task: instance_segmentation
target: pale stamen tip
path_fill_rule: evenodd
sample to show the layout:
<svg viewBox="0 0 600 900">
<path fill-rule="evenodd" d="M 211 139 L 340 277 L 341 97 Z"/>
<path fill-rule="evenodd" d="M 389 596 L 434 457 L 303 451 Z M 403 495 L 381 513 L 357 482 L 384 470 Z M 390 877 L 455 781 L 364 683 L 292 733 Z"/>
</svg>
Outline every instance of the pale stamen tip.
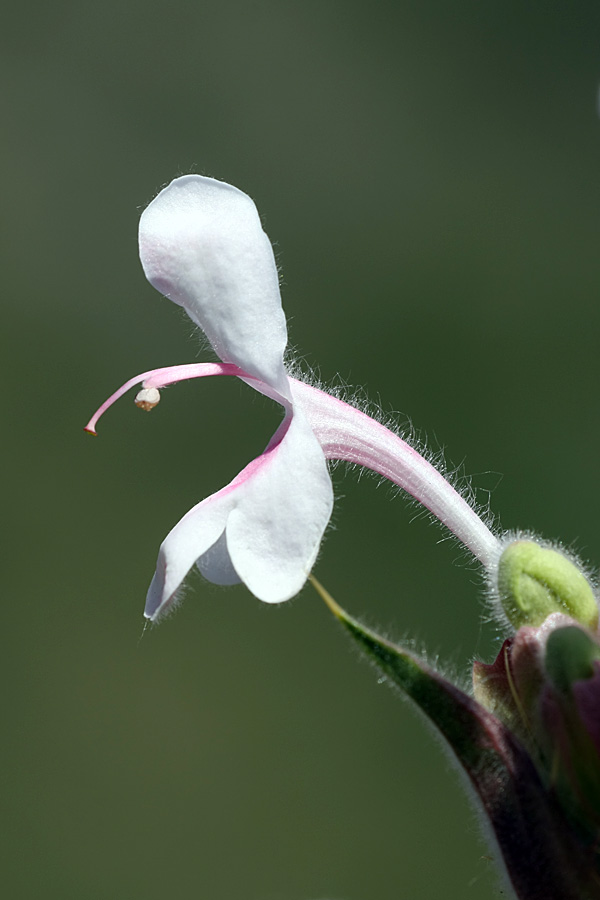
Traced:
<svg viewBox="0 0 600 900">
<path fill-rule="evenodd" d="M 160 402 L 160 391 L 156 388 L 142 388 L 135 397 L 135 404 L 137 406 L 145 411 L 150 411 Z"/>
<path fill-rule="evenodd" d="M 95 429 L 87 425 L 84 429 L 85 432 L 93 436 L 97 436 L 97 433 Z"/>
</svg>

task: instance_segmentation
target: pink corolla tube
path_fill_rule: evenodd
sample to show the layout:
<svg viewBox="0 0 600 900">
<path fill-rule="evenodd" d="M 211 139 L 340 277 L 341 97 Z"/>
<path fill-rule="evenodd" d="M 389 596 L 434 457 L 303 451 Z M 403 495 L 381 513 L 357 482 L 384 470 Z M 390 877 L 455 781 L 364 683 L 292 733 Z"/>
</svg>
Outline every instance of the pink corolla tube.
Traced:
<svg viewBox="0 0 600 900">
<path fill-rule="evenodd" d="M 310 573 L 333 508 L 333 490 L 326 460 L 344 460 L 369 468 L 404 489 L 432 513 L 491 571 L 497 564 L 502 545 L 470 505 L 423 456 L 389 429 L 353 406 L 288 374 L 284 365 L 287 331 L 273 251 L 251 198 L 234 187 L 206 177 L 191 175 L 176 179 L 155 198 L 141 216 L 139 235 L 140 257 L 147 278 L 163 295 L 184 308 L 189 316 L 204 332 L 222 362 L 182 365 L 148 371 L 126 382 L 96 412 L 85 429 L 94 434 L 98 418 L 131 387 L 143 385 L 135 401 L 148 410 L 158 402 L 160 388 L 186 379 L 213 376 L 235 376 L 283 406 L 284 418 L 262 454 L 247 465 L 229 484 L 192 508 L 171 530 L 160 547 L 156 571 L 147 595 L 145 616 L 154 621 L 172 605 L 183 582 L 195 564 L 206 579 L 219 585 L 243 582 L 256 597 L 267 603 L 281 603 L 299 592 Z"/>
</svg>

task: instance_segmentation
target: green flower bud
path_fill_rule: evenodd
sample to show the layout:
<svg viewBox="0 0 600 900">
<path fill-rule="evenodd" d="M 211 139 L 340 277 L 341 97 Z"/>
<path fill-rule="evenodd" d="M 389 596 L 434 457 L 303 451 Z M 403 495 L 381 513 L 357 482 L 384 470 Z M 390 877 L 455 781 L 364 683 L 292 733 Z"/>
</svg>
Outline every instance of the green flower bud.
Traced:
<svg viewBox="0 0 600 900">
<path fill-rule="evenodd" d="M 498 565 L 498 592 L 506 616 L 516 629 L 524 625 L 539 626 L 552 613 L 561 612 L 594 630 L 598 625 L 598 607 L 591 587 L 587 579 L 574 563 L 558 550 L 543 547 L 532 541 L 514 541 L 504 550 Z"/>
<path fill-rule="evenodd" d="M 600 659 L 600 648 L 590 635 L 576 625 L 556 629 L 551 632 L 546 643 L 545 667 L 557 690 L 569 693 L 574 682 L 591 678 L 594 674 L 594 662 Z"/>
<path fill-rule="evenodd" d="M 540 698 L 537 738 L 558 798 L 568 815 L 578 823 L 583 832 L 587 832 L 591 843 L 596 841 L 600 824 L 600 753 L 598 719 L 600 696 L 599 663 L 600 647 L 592 634 L 578 626 L 572 625 L 552 630 L 548 636 L 545 648 L 545 664 L 548 680 Z"/>
</svg>

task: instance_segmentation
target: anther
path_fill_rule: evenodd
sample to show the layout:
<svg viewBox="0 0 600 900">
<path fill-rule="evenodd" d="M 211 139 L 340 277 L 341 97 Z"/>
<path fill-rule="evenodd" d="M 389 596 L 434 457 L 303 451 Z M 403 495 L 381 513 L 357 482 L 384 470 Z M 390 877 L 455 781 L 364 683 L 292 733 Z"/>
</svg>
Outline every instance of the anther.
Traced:
<svg viewBox="0 0 600 900">
<path fill-rule="evenodd" d="M 156 407 L 160 400 L 160 391 L 156 388 L 142 388 L 135 397 L 135 405 L 146 411 L 150 411 L 155 407 Z"/>
</svg>

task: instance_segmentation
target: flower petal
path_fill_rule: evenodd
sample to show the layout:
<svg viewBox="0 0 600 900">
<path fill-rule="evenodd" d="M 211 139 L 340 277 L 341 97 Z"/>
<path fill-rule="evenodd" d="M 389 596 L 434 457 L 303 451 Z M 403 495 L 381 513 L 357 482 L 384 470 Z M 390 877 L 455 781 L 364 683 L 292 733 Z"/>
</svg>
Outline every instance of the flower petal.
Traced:
<svg viewBox="0 0 600 900">
<path fill-rule="evenodd" d="M 205 577 L 221 585 L 241 580 L 258 599 L 271 603 L 283 602 L 299 592 L 312 568 L 333 507 L 333 491 L 324 455 L 300 409 L 288 414 L 264 453 L 248 465 L 228 486 L 190 510 L 172 530 L 161 546 L 156 572 L 148 593 L 145 616 L 154 620 L 171 605 L 180 586 L 195 562 Z"/>
<path fill-rule="evenodd" d="M 262 228 L 255 205 L 247 195 L 226 183 L 196 175 L 188 175 L 175 180 L 156 197 L 141 216 L 139 232 L 140 257 L 145 274 L 154 287 L 174 302 L 184 307 L 191 319 L 202 328 L 222 361 L 234 363 L 251 375 L 258 377 L 288 398 L 287 376 L 283 364 L 283 354 L 287 341 L 287 329 L 280 296 L 277 270 L 271 245 Z"/>
<path fill-rule="evenodd" d="M 333 490 L 326 462 L 322 450 L 302 412 L 296 408 L 294 414 L 283 423 L 285 434 L 276 445 L 272 443 L 267 453 L 271 455 L 268 465 L 262 465 L 245 485 L 244 502 L 237 504 L 229 517 L 227 525 L 227 542 L 233 565 L 243 582 L 263 602 L 277 603 L 289 599 L 301 590 L 315 561 L 323 534 L 331 515 L 333 504 Z"/>
<path fill-rule="evenodd" d="M 217 542 L 224 531 L 228 516 L 235 503 L 230 484 L 192 508 L 167 535 L 160 548 L 156 570 L 148 591 L 144 614 L 147 619 L 155 620 L 171 606 L 184 579 L 198 558 Z"/>
<path fill-rule="evenodd" d="M 233 567 L 227 544 L 227 536 L 224 531 L 221 536 L 197 561 L 197 567 L 205 579 L 215 584 L 223 586 L 237 584 L 242 581 Z"/>
</svg>

